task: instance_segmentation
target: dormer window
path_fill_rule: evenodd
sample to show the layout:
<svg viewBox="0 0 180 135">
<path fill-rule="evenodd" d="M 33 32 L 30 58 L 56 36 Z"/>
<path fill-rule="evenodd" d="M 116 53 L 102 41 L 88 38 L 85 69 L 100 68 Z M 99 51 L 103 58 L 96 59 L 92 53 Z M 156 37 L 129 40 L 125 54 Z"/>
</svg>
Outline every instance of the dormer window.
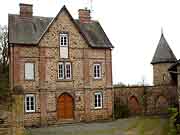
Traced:
<svg viewBox="0 0 180 135">
<path fill-rule="evenodd" d="M 69 39 L 68 34 L 63 32 L 64 33 L 60 33 L 60 44 L 59 42 L 60 46 L 59 44 L 60 48 L 60 58 L 68 58 L 69 53 L 68 55 L 69 40 L 68 42 Z"/>
</svg>

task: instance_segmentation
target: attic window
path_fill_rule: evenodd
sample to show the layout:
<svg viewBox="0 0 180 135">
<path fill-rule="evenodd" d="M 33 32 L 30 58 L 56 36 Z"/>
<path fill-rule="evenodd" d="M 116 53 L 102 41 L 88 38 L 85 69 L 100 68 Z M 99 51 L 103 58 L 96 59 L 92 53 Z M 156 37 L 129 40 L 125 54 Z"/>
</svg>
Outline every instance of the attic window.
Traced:
<svg viewBox="0 0 180 135">
<path fill-rule="evenodd" d="M 61 33 L 60 36 L 60 46 L 65 47 L 69 46 L 68 45 L 68 34 L 66 33 Z"/>
<path fill-rule="evenodd" d="M 69 40 L 68 42 L 69 39 L 68 34 L 64 32 L 62 33 L 60 33 L 60 37 L 59 41 L 60 39 L 59 45 L 60 43 L 59 47 L 60 45 L 60 58 L 68 58 L 68 54 L 69 56 L 68 52 Z"/>
</svg>

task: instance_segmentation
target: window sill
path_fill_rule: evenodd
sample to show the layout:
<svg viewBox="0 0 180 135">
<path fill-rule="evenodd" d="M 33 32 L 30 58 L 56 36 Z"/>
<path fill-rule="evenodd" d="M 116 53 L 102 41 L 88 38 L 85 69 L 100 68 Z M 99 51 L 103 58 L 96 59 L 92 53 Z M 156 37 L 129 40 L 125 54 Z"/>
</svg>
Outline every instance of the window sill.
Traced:
<svg viewBox="0 0 180 135">
<path fill-rule="evenodd" d="M 23 81 L 35 81 L 35 79 L 26 79 Z"/>
<path fill-rule="evenodd" d="M 94 81 L 98 80 L 102 80 L 102 78 L 93 78 L 93 80 L 96 80 Z"/>
<path fill-rule="evenodd" d="M 36 111 L 25 111 L 26 114 L 36 113 Z"/>
<path fill-rule="evenodd" d="M 102 110 L 104 108 L 102 107 L 94 107 L 93 110 Z"/>
<path fill-rule="evenodd" d="M 56 80 L 56 82 L 72 82 L 74 80 L 70 79 L 60 79 Z"/>
</svg>

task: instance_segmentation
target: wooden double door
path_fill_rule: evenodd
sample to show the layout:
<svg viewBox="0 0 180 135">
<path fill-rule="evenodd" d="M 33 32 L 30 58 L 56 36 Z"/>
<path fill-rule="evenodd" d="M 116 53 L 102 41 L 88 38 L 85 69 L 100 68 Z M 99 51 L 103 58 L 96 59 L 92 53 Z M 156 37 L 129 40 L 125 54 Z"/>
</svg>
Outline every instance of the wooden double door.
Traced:
<svg viewBox="0 0 180 135">
<path fill-rule="evenodd" d="M 69 96 L 71 95 L 64 93 L 66 94 L 62 94 L 58 99 L 57 104 L 57 116 L 59 120 L 64 119 L 73 119 L 73 100 L 72 96 Z"/>
</svg>

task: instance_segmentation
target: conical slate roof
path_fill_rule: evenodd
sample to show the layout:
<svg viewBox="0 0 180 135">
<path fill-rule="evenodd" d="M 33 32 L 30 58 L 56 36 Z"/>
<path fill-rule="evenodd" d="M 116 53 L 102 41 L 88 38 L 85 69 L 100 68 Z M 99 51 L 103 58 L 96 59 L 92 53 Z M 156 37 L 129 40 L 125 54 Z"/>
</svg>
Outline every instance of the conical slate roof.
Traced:
<svg viewBox="0 0 180 135">
<path fill-rule="evenodd" d="M 173 52 L 167 42 L 163 34 L 163 32 L 160 39 L 160 40 L 157 47 L 153 58 L 151 64 L 164 63 L 172 63 L 177 61 L 177 60 Z"/>
</svg>

